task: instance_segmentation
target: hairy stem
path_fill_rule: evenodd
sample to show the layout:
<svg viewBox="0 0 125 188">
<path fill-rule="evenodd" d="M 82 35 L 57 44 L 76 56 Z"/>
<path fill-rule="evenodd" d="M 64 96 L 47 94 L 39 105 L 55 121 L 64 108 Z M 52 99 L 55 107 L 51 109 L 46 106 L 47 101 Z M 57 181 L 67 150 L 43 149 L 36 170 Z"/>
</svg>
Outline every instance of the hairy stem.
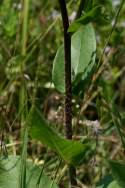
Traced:
<svg viewBox="0 0 125 188">
<path fill-rule="evenodd" d="M 59 0 L 59 1 L 61 12 L 62 19 L 64 32 L 64 46 L 65 64 L 65 122 L 66 138 L 68 139 L 72 139 L 72 93 L 71 76 L 71 37 L 67 31 L 69 26 L 68 14 L 67 11 L 66 4 L 65 0 Z M 76 171 L 74 167 L 70 165 L 69 167 L 69 171 L 71 186 L 75 186 L 77 185 L 76 176 Z"/>
<path fill-rule="evenodd" d="M 69 34 L 67 32 L 69 25 L 68 17 L 66 7 L 65 0 L 59 0 L 61 9 L 61 13 L 63 22 L 64 34 L 64 48 L 65 64 L 65 124 L 66 132 L 66 136 L 68 139 L 72 139 L 72 128 L 71 124 L 72 116 L 72 110 L 71 103 L 72 95 L 71 78 L 71 38 Z"/>
</svg>

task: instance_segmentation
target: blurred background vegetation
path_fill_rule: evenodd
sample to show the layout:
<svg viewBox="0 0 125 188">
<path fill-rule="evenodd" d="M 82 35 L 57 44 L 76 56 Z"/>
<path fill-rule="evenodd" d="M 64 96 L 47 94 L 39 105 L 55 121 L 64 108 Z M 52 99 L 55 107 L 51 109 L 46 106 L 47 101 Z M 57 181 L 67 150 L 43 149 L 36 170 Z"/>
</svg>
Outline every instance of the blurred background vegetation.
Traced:
<svg viewBox="0 0 125 188">
<path fill-rule="evenodd" d="M 22 20 L 23 1 L 15 0 L 1 0 L 0 3 L 0 74 L 0 124 L 1 156 L 6 156 L 9 154 L 19 155 L 21 152 L 21 138 L 20 134 L 21 122 L 21 116 L 22 108 L 20 98 L 21 88 L 25 86 L 27 93 L 27 102 L 22 104 L 30 107 L 35 92 L 35 100 L 40 110 L 48 120 L 54 123 L 54 125 L 62 135 L 64 135 L 63 126 L 63 118 L 64 96 L 57 92 L 53 86 L 51 76 L 53 61 L 58 47 L 62 44 L 63 38 L 63 30 L 61 21 L 59 5 L 57 0 L 50 1 L 48 0 L 31 0 L 29 4 L 28 29 L 26 37 L 26 51 L 24 55 L 22 52 L 23 41 Z M 124 152 L 117 130 L 114 125 L 118 122 L 121 127 L 121 132 L 124 131 L 125 117 L 124 106 L 125 102 L 125 22 L 124 18 L 125 12 L 125 4 L 119 16 L 116 27 L 114 30 L 109 43 L 107 44 L 101 67 L 103 70 L 99 76 L 87 100 L 81 96 L 73 96 L 73 131 L 74 139 L 81 140 L 85 137 L 92 137 L 96 139 L 97 143 L 96 150 L 91 159 L 77 169 L 79 184 L 89 187 L 93 187 L 109 170 L 106 159 L 119 159 L 124 158 Z M 95 29 L 97 42 L 97 53 L 96 62 L 98 62 L 104 47 L 110 31 L 114 22 L 114 18 L 118 9 L 120 0 L 96 0 L 95 4 L 103 6 L 102 11 L 103 16 L 101 20 L 98 15 L 93 23 Z M 49 149 L 37 142 L 30 139 L 28 143 L 28 158 L 33 160 L 36 164 L 41 165 L 45 164 L 45 171 L 53 178 L 53 172 L 55 172 L 59 162 L 58 157 Z M 80 3 L 78 0 L 67 0 L 70 24 L 74 19 Z M 59 181 L 60 187 L 67 187 L 67 170 L 62 163 L 62 169 L 59 170 L 59 175 L 61 174 L 63 180 Z M 84 89 L 84 93 L 87 93 L 89 86 L 85 88 L 81 85 Z M 22 63 L 24 66 L 22 69 Z M 79 116 L 79 111 L 81 111 Z"/>
</svg>

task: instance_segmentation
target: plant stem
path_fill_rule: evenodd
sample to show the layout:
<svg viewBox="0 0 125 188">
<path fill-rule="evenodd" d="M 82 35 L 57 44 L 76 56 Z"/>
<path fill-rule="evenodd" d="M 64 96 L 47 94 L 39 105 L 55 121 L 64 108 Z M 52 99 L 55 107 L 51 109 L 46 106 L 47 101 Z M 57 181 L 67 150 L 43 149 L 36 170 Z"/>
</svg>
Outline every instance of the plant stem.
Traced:
<svg viewBox="0 0 125 188">
<path fill-rule="evenodd" d="M 22 34 L 22 56 L 25 56 L 26 54 L 26 50 L 27 36 L 28 23 L 28 19 L 29 7 L 29 0 L 24 0 L 24 4 L 23 7 L 24 5 L 23 15 L 23 19 Z"/>
<path fill-rule="evenodd" d="M 23 5 L 23 9 L 22 24 L 22 39 L 21 43 L 22 41 L 21 52 L 21 56 L 26 56 L 26 48 L 27 38 L 28 22 L 29 6 L 29 1 L 31 0 L 24 0 Z M 25 85 L 24 72 L 25 63 L 23 60 L 21 63 L 21 68 L 22 82 L 22 86 L 20 90 L 20 109 L 23 109 L 26 99 L 26 94 L 27 96 L 26 91 Z M 24 110 L 21 116 L 21 123 L 23 126 L 25 119 L 25 110 Z"/>
<path fill-rule="evenodd" d="M 81 0 L 79 6 L 76 16 L 76 20 L 77 19 L 81 16 L 82 12 L 84 9 L 86 2 L 86 0 Z"/>
<path fill-rule="evenodd" d="M 69 25 L 68 15 L 67 11 L 66 4 L 65 0 L 59 0 L 59 1 L 61 12 L 62 19 L 64 32 L 64 47 L 65 71 L 65 124 L 66 138 L 68 139 L 72 139 L 72 93 L 71 76 L 71 37 L 69 33 L 67 32 Z M 74 167 L 75 166 L 70 165 L 69 168 L 69 173 L 71 186 L 75 186 L 77 185 L 76 176 L 76 171 Z"/>
<path fill-rule="evenodd" d="M 30 0 L 24 0 L 23 5 L 22 20 L 22 39 L 21 43 L 22 41 L 21 52 L 21 56 L 24 56 L 22 57 L 26 56 L 26 50 L 27 46 L 26 48 L 27 38 L 28 22 L 29 6 Z M 22 85 L 20 89 L 20 109 L 23 109 L 25 110 L 23 110 L 23 111 L 21 115 L 21 128 L 22 130 L 20 131 L 23 132 L 23 128 L 25 120 L 26 110 L 26 109 L 24 109 L 24 107 L 25 102 L 26 104 L 27 97 L 26 86 L 25 88 L 26 83 L 25 85 L 24 72 L 25 63 L 23 60 L 21 63 L 21 67 Z M 20 134 L 24 135 L 22 133 Z"/>
<path fill-rule="evenodd" d="M 87 7 L 87 6 L 90 2 L 90 0 L 81 0 L 79 6 L 76 16 L 76 20 L 77 19 L 81 16 L 83 10 L 84 12 L 85 10 Z"/>
<path fill-rule="evenodd" d="M 28 135 L 27 128 L 25 122 L 27 114 L 27 96 L 26 85 L 24 75 L 25 61 L 22 61 L 21 64 L 21 84 L 19 100 L 20 104 L 19 105 L 20 109 L 24 109 L 23 110 L 21 114 L 21 138 L 23 142 L 22 149 L 21 159 L 20 168 L 19 186 L 19 188 L 26 188 L 26 167 L 27 149 Z M 21 56 L 24 57 L 28 54 L 26 52 L 27 48 L 26 44 L 27 42 L 27 38 L 28 22 L 29 6 L 30 0 L 24 0 L 23 3 L 22 21 L 22 36 Z M 25 106 L 24 108 L 24 104 L 26 104 Z"/>
<path fill-rule="evenodd" d="M 65 0 L 59 0 L 60 4 L 62 18 L 63 22 L 64 34 L 64 48 L 65 64 L 65 96 L 65 120 L 66 132 L 66 136 L 68 139 L 72 139 L 72 129 L 71 124 L 72 116 L 71 101 L 72 95 L 71 78 L 71 38 L 70 36 L 67 32 L 69 25 L 68 17 L 66 7 Z"/>
</svg>

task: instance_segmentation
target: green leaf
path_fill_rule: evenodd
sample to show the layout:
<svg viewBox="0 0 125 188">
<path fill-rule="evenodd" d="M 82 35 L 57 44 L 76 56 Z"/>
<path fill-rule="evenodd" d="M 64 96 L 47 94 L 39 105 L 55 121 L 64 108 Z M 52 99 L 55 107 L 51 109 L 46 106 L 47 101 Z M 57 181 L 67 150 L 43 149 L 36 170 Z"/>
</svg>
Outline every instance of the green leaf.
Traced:
<svg viewBox="0 0 125 188">
<path fill-rule="evenodd" d="M 97 187 L 95 188 L 121 188 L 121 185 L 120 187 L 116 181 L 112 181 L 111 183 L 106 186 L 104 184 Z"/>
<path fill-rule="evenodd" d="M 17 157 L 9 156 L 9 158 L 3 159 L 0 160 L 0 188 L 18 188 L 19 186 L 20 168 L 21 160 L 20 162 L 20 157 Z M 41 170 L 38 166 L 34 165 L 31 161 L 27 161 L 26 176 L 26 187 L 29 188 L 45 188 L 51 188 L 52 182 L 45 174 L 42 174 L 40 182 L 38 187 L 38 180 L 40 176 Z M 54 182 L 53 187 L 54 188 L 58 188 L 58 187 Z"/>
<path fill-rule="evenodd" d="M 85 79 L 90 71 L 94 65 L 95 61 L 96 43 L 95 35 L 94 30 L 92 24 L 88 24 L 88 25 L 80 27 L 80 28 L 72 37 L 72 41 L 71 50 L 72 54 L 71 58 L 72 64 L 72 68 L 74 71 L 76 77 L 79 73 L 83 73 L 83 78 L 81 79 Z"/>
<path fill-rule="evenodd" d="M 62 93 L 66 92 L 65 91 L 65 87 L 64 74 L 64 47 L 65 46 L 61 45 L 58 50 L 53 63 L 52 78 L 54 84 L 57 90 L 61 92 Z"/>
<path fill-rule="evenodd" d="M 112 181 L 108 186 L 108 188 L 121 188 L 121 186 L 119 186 L 119 185 L 116 181 Z"/>
<path fill-rule="evenodd" d="M 58 135 L 51 127 L 51 125 L 44 119 L 39 111 L 34 107 L 30 110 L 29 117 L 27 123 L 28 124 L 30 128 L 29 132 L 30 132 L 31 137 L 42 142 L 44 144 L 48 146 L 53 150 L 66 162 L 71 164 L 76 165 L 80 164 L 83 161 L 90 150 L 90 143 L 83 144 L 77 141 L 75 141 L 67 140 Z"/>
<path fill-rule="evenodd" d="M 101 10 L 102 6 L 97 6 L 93 8 L 89 11 L 83 15 L 78 19 L 71 24 L 68 29 L 68 32 L 76 32 L 81 25 L 90 23 L 91 22 L 96 20 L 96 17 L 100 15 L 101 14 Z"/>
<path fill-rule="evenodd" d="M 74 73 L 74 75 L 72 75 L 72 81 L 74 81 L 76 77 L 80 74 L 82 77 L 82 81 L 89 77 L 89 74 L 93 68 L 95 64 L 96 41 L 95 34 L 92 24 L 87 24 L 89 25 L 81 26 L 80 29 L 72 36 L 71 43 L 71 59 L 72 73 Z M 64 72 L 64 50 L 62 45 L 58 50 L 54 60 L 53 66 L 52 77 L 53 82 L 57 90 L 63 93 L 65 92 Z"/>
<path fill-rule="evenodd" d="M 100 6 L 96 6 L 86 13 L 83 14 L 80 18 L 76 20 L 69 26 L 68 31 L 68 32 L 72 33 L 77 31 L 79 28 L 81 26 L 89 23 L 96 22 L 100 24 L 105 24 L 109 23 L 109 21 L 106 16 L 107 15 L 105 15 L 101 13 L 102 11 L 102 5 L 98 5 Z"/>
<path fill-rule="evenodd" d="M 112 173 L 115 179 L 121 187 L 125 188 L 125 163 L 116 161 L 114 160 L 110 160 L 109 163 L 111 167 Z"/>
<path fill-rule="evenodd" d="M 95 187 L 98 188 L 121 188 L 115 180 L 114 181 L 111 175 L 107 175 L 107 176 L 103 178 L 100 182 L 101 183 L 97 183 L 99 184 Z"/>
<path fill-rule="evenodd" d="M 17 30 L 17 25 L 18 19 L 17 14 L 13 11 L 11 11 L 8 18 L 5 22 L 4 27 L 6 33 L 8 37 L 12 37 L 16 34 Z"/>
</svg>

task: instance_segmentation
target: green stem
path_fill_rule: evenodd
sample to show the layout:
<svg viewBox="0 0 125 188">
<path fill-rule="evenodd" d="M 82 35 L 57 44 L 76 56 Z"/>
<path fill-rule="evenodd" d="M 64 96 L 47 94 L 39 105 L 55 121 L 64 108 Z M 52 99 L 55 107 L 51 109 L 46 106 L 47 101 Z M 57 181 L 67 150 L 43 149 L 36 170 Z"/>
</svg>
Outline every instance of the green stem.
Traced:
<svg viewBox="0 0 125 188">
<path fill-rule="evenodd" d="M 28 24 L 28 20 L 29 6 L 29 1 L 31 0 L 24 0 L 24 4 L 23 7 L 24 5 L 23 14 L 23 19 L 22 34 L 22 53 L 21 51 L 22 56 L 25 56 L 26 54 L 26 50 L 27 38 Z"/>
<path fill-rule="evenodd" d="M 29 4 L 30 0 L 24 0 L 23 6 L 22 21 L 22 41 L 21 56 L 26 56 L 26 52 L 27 48 L 26 44 L 27 42 L 27 38 L 28 24 L 28 20 L 29 8 Z M 21 85 L 20 94 L 20 100 L 19 98 L 20 102 L 20 109 L 24 109 L 21 115 L 21 133 L 23 136 L 23 128 L 25 120 L 26 110 L 24 107 L 24 105 L 26 102 L 27 98 L 27 94 L 25 84 L 24 71 L 25 63 L 23 60 L 21 63 L 21 79 L 22 77 L 21 83 L 22 81 Z"/>
<path fill-rule="evenodd" d="M 24 0 L 23 7 L 22 22 L 22 43 L 21 54 L 22 56 L 26 56 L 26 52 L 27 48 L 26 44 L 27 42 L 27 38 L 28 24 L 28 20 L 29 8 L 29 4 L 30 0 Z M 21 63 L 21 74 L 22 78 L 21 76 L 22 80 L 20 81 L 22 81 L 20 93 L 20 109 L 23 109 L 24 105 L 26 102 L 27 98 L 27 94 L 25 84 L 24 71 L 25 63 L 23 60 Z M 23 127 L 23 125 L 25 120 L 26 110 L 24 109 L 21 116 L 21 123 Z"/>
<path fill-rule="evenodd" d="M 21 138 L 23 142 L 22 149 L 21 159 L 20 170 L 20 175 L 19 188 L 26 188 L 26 167 L 27 149 L 27 141 L 28 137 L 27 128 L 25 122 L 27 114 L 27 96 L 26 85 L 24 75 L 25 62 L 23 60 L 21 63 L 21 84 L 19 100 L 20 104 L 19 105 L 20 109 L 24 109 L 23 110 L 21 114 Z M 30 0 L 24 0 L 23 6 L 22 21 L 22 35 L 21 52 L 21 56 L 24 57 L 27 55 L 27 39 L 28 23 L 29 5 Z M 24 106 L 25 104 L 25 108 Z"/>
</svg>

